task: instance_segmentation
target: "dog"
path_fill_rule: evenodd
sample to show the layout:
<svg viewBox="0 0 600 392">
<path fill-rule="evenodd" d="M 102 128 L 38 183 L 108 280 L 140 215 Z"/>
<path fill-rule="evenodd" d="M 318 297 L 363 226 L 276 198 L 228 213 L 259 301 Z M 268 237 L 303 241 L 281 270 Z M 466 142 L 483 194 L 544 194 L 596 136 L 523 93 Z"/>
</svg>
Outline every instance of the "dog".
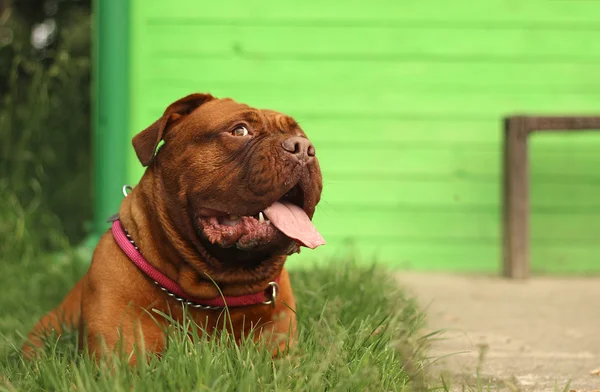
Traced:
<svg viewBox="0 0 600 392">
<path fill-rule="evenodd" d="M 145 171 L 140 181 L 124 198 L 116 215 L 110 219 L 111 227 L 101 238 L 94 251 L 89 269 L 58 306 L 40 319 L 29 334 L 22 352 L 30 359 L 49 332 L 62 333 L 64 324 L 74 326 L 79 332 L 80 347 L 85 347 L 97 358 L 118 346 L 131 354 L 137 344 L 152 353 L 161 353 L 166 343 L 165 329 L 172 321 L 155 317 L 159 311 L 179 322 L 189 316 L 207 333 L 223 327 L 239 341 L 253 331 L 254 340 L 266 335 L 274 350 L 280 351 L 294 344 L 297 336 L 295 311 L 296 305 L 288 273 L 284 266 L 287 256 L 300 251 L 300 247 L 314 248 L 326 243 L 311 222 L 322 191 L 322 176 L 315 149 L 300 126 L 292 117 L 272 110 L 256 109 L 228 98 L 218 99 L 209 94 L 187 95 L 169 105 L 160 118 L 132 139 L 134 150 Z M 131 364 L 137 361 L 136 355 L 131 355 Z"/>
</svg>

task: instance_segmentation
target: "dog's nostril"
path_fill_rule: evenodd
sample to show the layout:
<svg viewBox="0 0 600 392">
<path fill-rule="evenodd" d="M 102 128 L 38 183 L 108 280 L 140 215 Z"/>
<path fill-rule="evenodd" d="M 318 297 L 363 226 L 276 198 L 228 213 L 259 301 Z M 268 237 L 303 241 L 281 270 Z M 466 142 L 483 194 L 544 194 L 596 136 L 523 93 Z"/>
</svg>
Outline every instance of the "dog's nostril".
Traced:
<svg viewBox="0 0 600 392">
<path fill-rule="evenodd" d="M 311 157 L 315 155 L 315 151 L 314 147 L 309 140 L 303 137 L 294 136 L 287 139 L 282 142 L 282 146 L 284 150 L 300 158 Z"/>
<path fill-rule="evenodd" d="M 282 146 L 286 151 L 294 154 L 297 153 L 298 145 L 298 144 L 297 140 L 293 140 L 296 138 L 291 138 L 287 139 L 282 142 Z"/>
</svg>

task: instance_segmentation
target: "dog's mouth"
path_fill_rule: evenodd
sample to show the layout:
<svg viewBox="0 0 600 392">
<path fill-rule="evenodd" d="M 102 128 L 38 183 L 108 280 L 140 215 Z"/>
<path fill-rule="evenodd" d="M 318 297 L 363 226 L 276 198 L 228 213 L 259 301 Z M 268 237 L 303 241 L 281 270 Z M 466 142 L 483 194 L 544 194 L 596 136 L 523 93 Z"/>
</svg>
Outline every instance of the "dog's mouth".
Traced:
<svg viewBox="0 0 600 392">
<path fill-rule="evenodd" d="M 255 214 L 242 216 L 234 215 L 229 215 L 215 211 L 207 216 L 200 216 L 199 221 L 204 235 L 208 241 L 223 248 L 235 247 L 241 250 L 251 251 L 264 248 L 287 238 L 293 240 L 295 246 L 291 247 L 292 251 L 297 251 L 299 246 L 303 246 L 313 249 L 326 243 L 324 239 L 314 226 L 311 220 L 303 208 L 304 202 L 304 193 L 300 185 L 296 185 L 278 200 Z"/>
</svg>

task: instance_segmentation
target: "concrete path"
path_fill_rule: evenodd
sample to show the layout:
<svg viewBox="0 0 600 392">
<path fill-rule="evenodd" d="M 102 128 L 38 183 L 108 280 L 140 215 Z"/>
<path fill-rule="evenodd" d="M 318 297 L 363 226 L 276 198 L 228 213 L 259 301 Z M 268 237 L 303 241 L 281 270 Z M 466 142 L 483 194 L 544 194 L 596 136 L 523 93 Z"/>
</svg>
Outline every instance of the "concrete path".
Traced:
<svg viewBox="0 0 600 392">
<path fill-rule="evenodd" d="M 430 352 L 434 357 L 454 354 L 436 363 L 433 369 L 451 376 L 452 384 L 458 388 L 458 383 L 476 386 L 476 368 L 480 364 L 480 381 L 492 390 L 562 391 L 570 380 L 569 391 L 600 391 L 600 375 L 590 375 L 593 370 L 600 372 L 600 278 L 534 278 L 525 282 L 513 281 L 495 277 L 465 276 L 401 272 L 397 280 L 411 293 L 416 295 L 422 307 L 428 311 L 428 331 L 444 329 L 441 339 L 433 342 Z M 484 359 L 479 360 L 483 348 Z"/>
</svg>

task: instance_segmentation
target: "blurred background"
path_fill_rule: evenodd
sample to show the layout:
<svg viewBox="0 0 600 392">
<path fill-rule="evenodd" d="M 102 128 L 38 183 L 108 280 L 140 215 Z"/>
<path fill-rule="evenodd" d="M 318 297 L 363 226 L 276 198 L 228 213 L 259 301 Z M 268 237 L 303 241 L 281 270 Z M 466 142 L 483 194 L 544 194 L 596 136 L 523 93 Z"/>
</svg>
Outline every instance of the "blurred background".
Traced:
<svg viewBox="0 0 600 392">
<path fill-rule="evenodd" d="M 118 209 L 123 184 L 135 185 L 144 171 L 131 149 L 131 137 L 154 121 L 172 101 L 193 92 L 205 92 L 294 115 L 315 145 L 324 175 L 324 195 L 314 221 L 329 245 L 291 257 L 291 266 L 351 257 L 365 262 L 378 261 L 394 268 L 491 273 L 501 271 L 501 206 L 503 117 L 511 114 L 552 115 L 600 114 L 600 2 L 577 0 L 459 0 L 285 1 L 266 0 L 221 2 L 133 0 L 0 0 L 0 260 L 24 259 L 31 255 L 91 248 L 108 225 L 104 221 Z M 600 132 L 532 136 L 530 144 L 531 180 L 531 256 L 533 273 L 587 274 L 600 272 Z"/>
<path fill-rule="evenodd" d="M 4 263 L 11 261 L 19 262 L 35 253 L 69 249 L 84 240 L 91 229 L 92 206 L 91 116 L 91 59 L 91 1 L 0 0 L 0 201 L 0 260 Z"/>
</svg>

